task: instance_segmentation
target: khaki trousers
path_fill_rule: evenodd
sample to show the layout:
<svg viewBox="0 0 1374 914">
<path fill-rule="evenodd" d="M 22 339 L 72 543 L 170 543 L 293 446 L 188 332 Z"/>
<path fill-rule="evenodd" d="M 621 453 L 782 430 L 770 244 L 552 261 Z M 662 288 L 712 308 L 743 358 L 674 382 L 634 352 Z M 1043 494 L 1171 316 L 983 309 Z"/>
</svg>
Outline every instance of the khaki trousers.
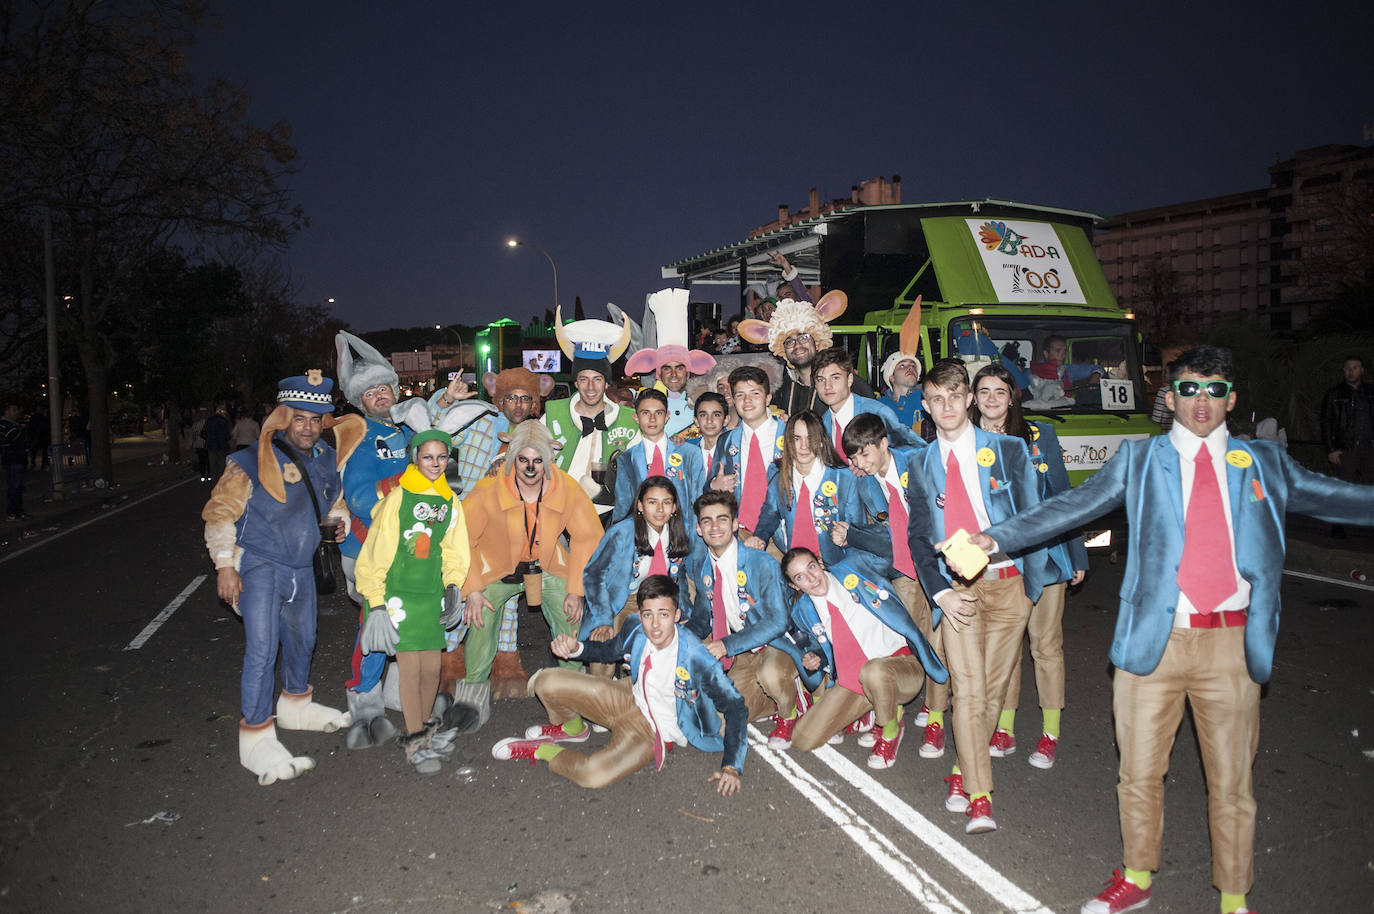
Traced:
<svg viewBox="0 0 1374 914">
<path fill-rule="evenodd" d="M 1252 769 L 1258 745 L 1260 686 L 1249 677 L 1244 658 L 1244 627 L 1212 629 L 1173 629 L 1158 668 L 1142 677 L 1117 669 L 1114 674 L 1113 703 L 1120 760 L 1118 795 L 1125 867 L 1152 871 L 1160 868 L 1163 832 L 1164 779 L 1187 699 L 1192 707 L 1207 785 L 1213 883 L 1222 892 L 1245 895 L 1253 884 L 1253 854 L 1256 808 L 1252 785 Z"/>
<path fill-rule="evenodd" d="M 943 628 L 937 630 L 932 623 L 932 609 L 918 581 L 899 574 L 893 581 L 893 587 L 898 597 L 907 608 L 909 615 L 918 629 L 926 638 L 941 661 L 945 662 L 943 647 Z M 949 705 L 949 683 L 939 683 L 928 679 L 925 688 L 926 692 L 925 705 L 934 711 L 944 711 Z"/>
<path fill-rule="evenodd" d="M 585 788 L 601 788 L 620 780 L 653 761 L 654 733 L 648 721 L 635 703 L 630 679 L 607 680 L 560 668 L 544 668 L 530 678 L 529 689 L 544 705 L 551 724 L 562 724 L 578 716 L 606 727 L 610 732 L 609 742 L 601 749 L 589 755 L 565 747 L 549 764 L 551 771 Z"/>
<path fill-rule="evenodd" d="M 972 794 L 990 792 L 993 784 L 988 744 L 995 729 L 1001 705 L 1031 609 L 1031 602 L 1025 595 L 1022 579 L 1018 577 L 980 580 L 969 586 L 955 583 L 956 590 L 971 591 L 976 595 L 975 616 L 962 632 L 945 625 L 944 646 L 953 697 L 953 733 L 965 792 Z"/>
<path fill-rule="evenodd" d="M 1063 650 L 1063 630 L 1062 623 L 1067 583 L 1058 583 L 1045 587 L 1039 599 L 1033 606 L 1027 625 L 1027 633 L 1034 666 L 1039 706 L 1043 709 L 1063 710 L 1065 703 L 1065 664 Z M 1002 703 L 1002 709 L 1017 709 L 1019 705 L 1023 654 L 1018 645 L 1015 664 L 1008 683 L 1007 693 Z"/>
<path fill-rule="evenodd" d="M 809 711 L 800 718 L 793 733 L 793 747 L 799 751 L 810 751 L 824 744 L 832 736 L 870 710 L 874 710 L 878 727 L 898 716 L 900 706 L 910 702 L 919 693 L 925 677 L 924 670 L 917 658 L 908 653 L 898 656 L 870 659 L 860 668 L 859 680 L 865 694 L 859 694 L 841 686 L 823 688 Z"/>
<path fill-rule="evenodd" d="M 797 669 L 788 655 L 773 647 L 765 647 L 760 651 L 735 655 L 728 676 L 746 702 L 750 721 L 775 713 L 789 714 L 796 701 L 794 682 Z"/>
</svg>

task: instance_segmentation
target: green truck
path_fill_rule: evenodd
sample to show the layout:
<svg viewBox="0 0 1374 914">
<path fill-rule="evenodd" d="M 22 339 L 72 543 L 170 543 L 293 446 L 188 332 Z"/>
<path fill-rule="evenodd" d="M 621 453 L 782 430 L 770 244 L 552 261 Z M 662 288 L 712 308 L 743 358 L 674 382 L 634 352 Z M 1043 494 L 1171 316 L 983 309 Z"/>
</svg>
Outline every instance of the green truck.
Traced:
<svg viewBox="0 0 1374 914">
<path fill-rule="evenodd" d="M 897 332 L 918 297 L 921 301 L 921 356 L 927 367 L 941 357 L 960 357 L 974 374 L 983 365 L 998 360 L 1023 383 L 1027 415 L 1056 421 L 1071 479 L 1076 485 L 1103 464 L 1125 439 L 1158 435 L 1142 370 L 1141 340 L 1132 315 L 1118 306 L 1090 243 L 1094 214 L 992 200 L 947 203 L 852 206 L 663 267 L 663 276 L 679 278 L 703 300 L 702 286 L 736 285 L 743 301 L 749 286 L 778 276 L 766 260 L 773 251 L 782 251 L 808 285 L 845 290 L 849 297 L 848 311 L 831 325 L 837 342 L 852 352 L 859 372 L 875 385 L 881 363 L 897 346 Z M 1070 383 L 1066 387 L 1038 377 L 1033 367 L 1044 346 L 1063 340 Z"/>
</svg>

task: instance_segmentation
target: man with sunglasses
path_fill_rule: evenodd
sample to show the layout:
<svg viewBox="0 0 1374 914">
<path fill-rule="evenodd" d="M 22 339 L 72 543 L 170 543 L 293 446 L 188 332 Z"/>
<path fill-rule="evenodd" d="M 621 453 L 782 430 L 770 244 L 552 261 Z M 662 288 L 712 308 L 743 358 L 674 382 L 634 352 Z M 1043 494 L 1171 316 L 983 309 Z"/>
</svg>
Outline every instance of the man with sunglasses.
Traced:
<svg viewBox="0 0 1374 914">
<path fill-rule="evenodd" d="M 1290 510 L 1333 522 L 1366 523 L 1374 513 L 1374 487 L 1347 483 L 1303 469 L 1273 442 L 1236 440 L 1227 434 L 1226 417 L 1236 404 L 1233 358 L 1228 350 L 1203 345 L 1183 352 L 1169 367 L 1170 392 L 1165 396 L 1175 421 L 1168 435 L 1123 443 L 1121 448 L 1090 480 L 972 538 L 986 552 L 1018 552 L 1123 506 L 1130 522 L 1129 552 L 1112 650 L 1114 711 L 1120 760 L 1118 792 L 1124 871 L 1115 871 L 1105 890 L 1082 905 L 1083 914 L 1111 914 L 1145 907 L 1150 901 L 1151 872 L 1160 866 L 1163 832 L 1163 784 L 1186 698 L 1192 704 L 1206 778 L 1212 850 L 1212 876 L 1224 914 L 1249 911 L 1244 897 L 1252 885 L 1256 807 L 1251 772 L 1258 743 L 1260 689 L 1270 676 L 1279 617 L 1285 514 Z"/>
</svg>

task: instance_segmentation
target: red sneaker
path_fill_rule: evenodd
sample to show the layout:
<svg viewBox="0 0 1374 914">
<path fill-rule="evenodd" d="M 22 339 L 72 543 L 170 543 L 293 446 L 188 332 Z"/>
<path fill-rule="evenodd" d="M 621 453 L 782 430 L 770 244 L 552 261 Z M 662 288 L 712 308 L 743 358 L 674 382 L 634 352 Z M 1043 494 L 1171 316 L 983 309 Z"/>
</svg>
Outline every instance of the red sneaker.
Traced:
<svg viewBox="0 0 1374 914">
<path fill-rule="evenodd" d="M 989 747 L 989 752 L 992 757 L 1001 758 L 1014 754 L 1016 747 L 1015 737 L 1009 732 L 1003 729 L 997 729 L 990 740 Z"/>
<path fill-rule="evenodd" d="M 792 737 L 799 715 L 790 719 L 783 719 L 774 714 L 776 725 L 768 737 L 768 747 L 776 749 L 789 749 L 792 745 Z"/>
<path fill-rule="evenodd" d="M 584 723 L 584 729 L 576 735 L 567 733 L 562 725 L 548 724 L 532 726 L 525 731 L 525 739 L 549 742 L 571 742 L 576 743 L 585 742 L 590 736 L 591 728 Z"/>
<path fill-rule="evenodd" d="M 961 774 L 951 774 L 944 779 L 949 786 L 949 791 L 945 801 L 945 806 L 948 811 L 956 813 L 966 812 L 970 806 L 968 794 L 963 791 Z"/>
<path fill-rule="evenodd" d="M 1150 890 L 1140 888 L 1128 880 L 1118 869 L 1114 869 L 1112 879 L 1108 881 L 1106 889 L 1092 899 L 1083 904 L 1080 914 L 1117 914 L 1146 907 L 1150 899 Z"/>
<path fill-rule="evenodd" d="M 945 751 L 945 733 L 942 724 L 938 723 L 928 723 L 925 728 L 923 741 L 919 751 L 920 756 L 924 758 L 941 758 Z"/>
<path fill-rule="evenodd" d="M 543 745 L 548 745 L 552 741 L 537 739 L 526 739 L 513 737 L 500 740 L 492 748 L 491 753 L 494 758 L 500 760 L 515 760 L 520 759 L 527 760 L 533 765 L 536 760 L 534 753 L 536 749 Z"/>
<path fill-rule="evenodd" d="M 877 738 L 876 718 L 875 713 L 871 710 L 845 728 L 844 733 L 848 734 L 853 733 L 858 734 L 856 742 L 861 748 L 870 748 L 875 745 Z"/>
<path fill-rule="evenodd" d="M 923 705 L 920 711 L 913 720 L 915 726 L 924 728 L 928 722 L 928 717 L 930 710 L 928 706 Z"/>
<path fill-rule="evenodd" d="M 796 709 L 799 716 L 804 715 L 810 708 L 814 702 L 811 695 L 802 684 L 799 678 L 794 678 L 794 687 L 796 698 Z"/>
<path fill-rule="evenodd" d="M 895 762 L 898 747 L 904 735 L 905 721 L 899 718 L 899 725 L 898 732 L 895 738 L 890 740 L 878 735 L 874 744 L 872 752 L 867 761 L 868 767 L 874 769 L 886 769 L 892 767 Z M 878 729 L 874 728 L 871 732 L 878 733 Z"/>
<path fill-rule="evenodd" d="M 966 834 L 980 834 L 995 831 L 997 826 L 993 817 L 990 802 L 987 797 L 980 797 L 971 801 L 966 812 L 970 819 L 966 826 Z"/>
<path fill-rule="evenodd" d="M 1029 756 L 1028 761 L 1032 766 L 1046 770 L 1052 768 L 1055 762 L 1057 747 L 1057 739 L 1047 734 L 1042 734 L 1037 744 L 1036 751 Z"/>
</svg>

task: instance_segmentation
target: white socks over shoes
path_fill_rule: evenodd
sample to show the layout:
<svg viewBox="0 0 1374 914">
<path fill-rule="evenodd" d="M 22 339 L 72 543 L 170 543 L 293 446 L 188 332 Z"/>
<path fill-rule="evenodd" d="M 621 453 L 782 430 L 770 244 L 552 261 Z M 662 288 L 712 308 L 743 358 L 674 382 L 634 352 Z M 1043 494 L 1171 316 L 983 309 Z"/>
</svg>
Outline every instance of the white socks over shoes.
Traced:
<svg viewBox="0 0 1374 914">
<path fill-rule="evenodd" d="M 239 752 L 241 764 L 258 777 L 259 785 L 269 786 L 279 780 L 288 780 L 296 778 L 315 767 L 315 761 L 308 757 L 295 757 L 278 741 L 273 719 L 269 718 L 264 724 L 253 726 L 241 720 L 239 730 Z"/>
<path fill-rule="evenodd" d="M 284 691 L 279 696 L 276 707 L 277 722 L 283 730 L 301 730 L 331 733 L 349 726 L 351 719 L 350 715 L 332 708 L 312 702 L 313 687 L 308 687 L 305 693 L 295 694 Z"/>
</svg>

